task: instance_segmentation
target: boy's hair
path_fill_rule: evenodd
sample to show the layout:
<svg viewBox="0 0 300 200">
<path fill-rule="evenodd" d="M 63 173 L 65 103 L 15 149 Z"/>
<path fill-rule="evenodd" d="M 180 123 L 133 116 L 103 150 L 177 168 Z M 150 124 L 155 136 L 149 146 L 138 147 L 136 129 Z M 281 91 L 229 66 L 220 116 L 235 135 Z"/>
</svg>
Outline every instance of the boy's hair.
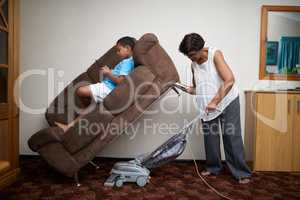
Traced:
<svg viewBox="0 0 300 200">
<path fill-rule="evenodd" d="M 199 34 L 195 33 L 191 33 L 186 35 L 185 35 L 179 46 L 179 51 L 185 55 L 189 55 L 187 54 L 192 51 L 196 51 L 201 50 L 204 46 L 205 42 L 204 40 Z"/>
<path fill-rule="evenodd" d="M 136 42 L 136 39 L 132 37 L 126 36 L 121 38 L 117 41 L 116 45 L 117 44 L 119 44 L 125 47 L 126 45 L 127 47 L 127 45 L 131 47 L 132 51 L 134 47 Z"/>
</svg>

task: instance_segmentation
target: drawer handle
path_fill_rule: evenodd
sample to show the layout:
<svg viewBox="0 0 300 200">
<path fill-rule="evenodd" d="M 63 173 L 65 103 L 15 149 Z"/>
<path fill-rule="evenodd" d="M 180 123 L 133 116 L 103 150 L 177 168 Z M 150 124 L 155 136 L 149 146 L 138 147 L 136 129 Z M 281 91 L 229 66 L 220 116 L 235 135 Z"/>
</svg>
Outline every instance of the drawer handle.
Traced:
<svg viewBox="0 0 300 200">
<path fill-rule="evenodd" d="M 288 100 L 288 114 L 290 114 L 290 100 Z"/>
<path fill-rule="evenodd" d="M 299 115 L 300 112 L 300 100 L 298 100 L 297 103 L 297 111 Z"/>
</svg>

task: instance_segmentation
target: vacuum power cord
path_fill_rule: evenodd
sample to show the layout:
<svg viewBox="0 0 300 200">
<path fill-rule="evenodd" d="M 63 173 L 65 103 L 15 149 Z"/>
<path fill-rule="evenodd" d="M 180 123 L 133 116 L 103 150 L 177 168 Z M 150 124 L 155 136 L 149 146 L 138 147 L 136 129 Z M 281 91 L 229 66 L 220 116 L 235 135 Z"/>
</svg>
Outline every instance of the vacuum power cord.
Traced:
<svg viewBox="0 0 300 200">
<path fill-rule="evenodd" d="M 209 188 L 219 196 L 225 199 L 229 200 L 233 200 L 233 199 L 224 195 L 216 189 L 206 181 L 204 177 L 200 174 L 198 166 L 196 162 L 195 156 L 194 155 L 190 144 L 188 140 L 187 144 L 188 142 L 189 149 L 192 156 L 193 161 L 195 166 L 195 169 L 197 174 L 205 185 Z"/>
</svg>

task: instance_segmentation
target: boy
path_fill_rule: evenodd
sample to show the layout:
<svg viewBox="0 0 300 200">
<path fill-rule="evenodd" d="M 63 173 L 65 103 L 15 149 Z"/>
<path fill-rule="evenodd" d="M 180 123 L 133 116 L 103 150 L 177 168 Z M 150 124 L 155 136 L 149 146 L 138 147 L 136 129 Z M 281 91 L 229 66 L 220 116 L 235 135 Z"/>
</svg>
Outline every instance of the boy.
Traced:
<svg viewBox="0 0 300 200">
<path fill-rule="evenodd" d="M 192 62 L 191 66 L 193 77 L 193 86 L 187 88 L 187 92 L 191 94 L 196 94 L 196 101 L 199 108 L 200 112 L 205 111 L 205 115 L 202 119 L 202 127 L 204 135 L 204 139 L 206 156 L 206 169 L 200 173 L 204 176 L 208 176 L 212 174 L 217 175 L 221 172 L 222 166 L 220 152 L 220 141 L 219 130 L 220 132 L 219 121 L 221 124 L 226 161 L 226 163 L 233 176 L 238 180 L 241 185 L 250 182 L 251 173 L 245 161 L 244 156 L 243 142 L 241 135 L 239 94 L 232 71 L 225 61 L 221 51 L 210 47 L 204 47 L 205 42 L 199 34 L 195 33 L 185 35 L 179 47 L 179 51 L 189 58 Z"/>
<path fill-rule="evenodd" d="M 76 92 L 77 95 L 82 98 L 86 98 L 93 99 L 97 103 L 102 102 L 107 95 L 119 84 L 125 79 L 125 76 L 129 75 L 132 70 L 133 72 L 134 66 L 134 61 L 132 57 L 133 51 L 136 41 L 136 39 L 131 37 L 126 36 L 119 39 L 116 44 L 116 51 L 117 55 L 121 57 L 122 60 L 115 66 L 113 70 L 110 69 L 106 66 L 101 67 L 100 71 L 105 77 L 102 82 L 100 82 L 86 86 L 79 87 Z M 79 120 L 80 116 L 73 121 L 67 125 L 57 122 L 55 122 L 56 125 L 62 128 L 65 132 Z M 85 113 L 83 111 L 82 115 Z"/>
</svg>

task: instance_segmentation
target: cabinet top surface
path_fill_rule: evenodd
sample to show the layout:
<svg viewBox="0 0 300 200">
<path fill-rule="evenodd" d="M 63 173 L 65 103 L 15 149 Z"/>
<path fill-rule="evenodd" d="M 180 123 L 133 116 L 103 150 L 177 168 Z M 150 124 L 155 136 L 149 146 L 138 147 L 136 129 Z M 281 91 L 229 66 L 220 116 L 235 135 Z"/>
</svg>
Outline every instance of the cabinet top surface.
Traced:
<svg viewBox="0 0 300 200">
<path fill-rule="evenodd" d="M 281 93 L 296 94 L 300 94 L 300 90 L 246 90 L 243 92 L 248 93 Z"/>
</svg>

